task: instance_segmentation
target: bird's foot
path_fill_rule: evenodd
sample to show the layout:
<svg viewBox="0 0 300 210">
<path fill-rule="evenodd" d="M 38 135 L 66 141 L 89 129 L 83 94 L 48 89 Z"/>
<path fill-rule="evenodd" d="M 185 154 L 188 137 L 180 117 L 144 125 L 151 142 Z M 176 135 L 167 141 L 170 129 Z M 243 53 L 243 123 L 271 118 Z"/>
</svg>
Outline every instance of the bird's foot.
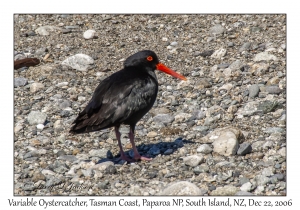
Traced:
<svg viewBox="0 0 300 210">
<path fill-rule="evenodd" d="M 152 159 L 153 158 L 148 158 L 143 156 L 142 155 L 140 159 L 144 161 L 151 161 Z"/>
<path fill-rule="evenodd" d="M 135 156 L 134 159 L 138 161 L 139 160 L 146 161 L 150 161 L 153 159 L 151 158 L 150 158 L 142 156 Z"/>
</svg>

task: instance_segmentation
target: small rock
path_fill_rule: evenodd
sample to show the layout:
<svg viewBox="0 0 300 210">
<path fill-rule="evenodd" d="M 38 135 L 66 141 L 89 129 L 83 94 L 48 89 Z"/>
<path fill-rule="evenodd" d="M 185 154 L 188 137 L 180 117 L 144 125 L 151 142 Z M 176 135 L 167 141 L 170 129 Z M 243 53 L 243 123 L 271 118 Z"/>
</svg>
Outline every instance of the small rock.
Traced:
<svg viewBox="0 0 300 210">
<path fill-rule="evenodd" d="M 83 54 L 77 54 L 75 55 L 70 57 L 66 59 L 62 62 L 62 65 L 66 65 L 72 67 L 74 69 L 81 71 L 86 71 L 91 68 L 94 63 L 94 59 L 91 57 L 87 55 Z"/>
<path fill-rule="evenodd" d="M 27 85 L 28 81 L 26 78 L 22 77 L 16 77 L 18 78 L 14 78 L 14 87 L 18 87 Z"/>
<path fill-rule="evenodd" d="M 187 165 L 194 167 L 198 165 L 204 161 L 204 157 L 201 155 L 191 155 L 193 156 L 188 156 L 183 158 L 183 162 Z"/>
<path fill-rule="evenodd" d="M 36 33 L 44 36 L 46 35 L 50 35 L 49 31 L 50 32 L 57 31 L 61 31 L 61 28 L 54 26 L 50 26 L 46 25 L 48 26 L 42 26 L 36 29 L 35 31 Z"/>
<path fill-rule="evenodd" d="M 267 127 L 264 132 L 267 133 L 283 133 L 284 131 L 284 129 L 280 127 Z"/>
<path fill-rule="evenodd" d="M 203 57 L 211 56 L 214 52 L 214 50 L 208 50 L 204 51 L 202 53 L 198 54 Z"/>
<path fill-rule="evenodd" d="M 36 182 L 40 180 L 46 181 L 46 179 L 45 175 L 40 172 L 37 172 L 33 174 L 32 181 L 35 182 Z"/>
<path fill-rule="evenodd" d="M 258 96 L 259 90 L 260 90 L 258 84 L 254 84 L 250 86 L 249 89 L 249 96 L 250 98 L 254 98 L 254 97 Z"/>
<path fill-rule="evenodd" d="M 31 111 L 27 117 L 27 121 L 28 121 L 30 125 L 44 124 L 46 120 L 47 116 L 46 113 L 43 113 L 39 111 Z"/>
<path fill-rule="evenodd" d="M 251 190 L 252 184 L 249 182 L 245 183 L 240 187 L 241 192 L 242 191 L 250 192 L 249 191 Z"/>
<path fill-rule="evenodd" d="M 176 42 L 172 42 L 170 45 L 174 47 L 178 45 L 178 43 Z"/>
<path fill-rule="evenodd" d="M 201 166 L 196 166 L 193 170 L 193 172 L 197 175 L 201 174 L 199 173 L 204 173 L 209 172 L 209 167 L 206 165 L 199 165 Z"/>
<path fill-rule="evenodd" d="M 114 165 L 110 165 L 108 166 L 107 166 L 105 170 L 104 170 L 106 174 L 113 174 L 117 173 L 116 167 Z"/>
<path fill-rule="evenodd" d="M 34 93 L 44 88 L 44 85 L 41 83 L 32 83 L 30 86 L 30 92 Z"/>
<path fill-rule="evenodd" d="M 207 144 L 203 144 L 197 148 L 197 152 L 205 154 L 207 154 L 211 153 L 213 149 Z"/>
<path fill-rule="evenodd" d="M 74 162 L 78 160 L 74 155 L 62 155 L 57 158 L 59 160 L 63 160 L 71 162 Z"/>
<path fill-rule="evenodd" d="M 274 176 L 273 169 L 272 167 L 269 168 L 264 168 L 262 172 L 262 175 L 268 177 L 272 176 L 273 174 Z"/>
<path fill-rule="evenodd" d="M 224 131 L 226 132 L 222 132 L 220 136 L 212 143 L 214 147 L 214 152 L 221 154 L 226 156 L 235 155 L 238 149 L 238 141 L 236 136 L 233 132 L 229 131 Z"/>
<path fill-rule="evenodd" d="M 282 147 L 282 148 L 278 150 L 278 154 L 284 157 L 286 157 L 286 147 Z"/>
<path fill-rule="evenodd" d="M 267 177 L 263 175 L 257 175 L 255 178 L 255 179 L 257 183 L 257 185 L 262 186 L 263 186 L 270 182 L 270 178 Z"/>
<path fill-rule="evenodd" d="M 38 128 L 36 129 L 43 130 L 44 126 L 43 124 L 39 124 L 35 127 Z"/>
<path fill-rule="evenodd" d="M 102 162 L 91 167 L 95 170 L 104 171 L 106 168 L 112 165 L 113 167 L 114 163 L 111 161 L 105 161 L 107 162 Z"/>
<path fill-rule="evenodd" d="M 173 122 L 175 118 L 172 116 L 168 114 L 160 114 L 156 115 L 154 118 L 153 116 L 153 121 L 155 122 L 159 122 L 167 124 Z"/>
<path fill-rule="evenodd" d="M 88 30 L 84 32 L 83 37 L 86 39 L 93 39 L 95 35 L 96 31 L 94 30 Z"/>
<path fill-rule="evenodd" d="M 160 193 L 160 195 L 177 196 L 182 196 L 193 195 L 202 196 L 203 194 L 203 193 L 195 184 L 185 181 L 179 181 L 181 182 L 172 183 Z"/>
<path fill-rule="evenodd" d="M 251 43 L 249 42 L 244 43 L 239 49 L 239 52 L 242 52 L 250 49 Z"/>
<path fill-rule="evenodd" d="M 242 156 L 247 154 L 251 152 L 252 150 L 251 144 L 250 144 L 246 142 L 245 142 L 241 144 L 237 152 L 238 155 L 242 155 Z"/>
<path fill-rule="evenodd" d="M 152 138 L 156 137 L 157 135 L 158 134 L 154 131 L 152 131 L 148 133 L 147 136 L 147 137 Z"/>
<path fill-rule="evenodd" d="M 189 119 L 192 115 L 187 113 L 179 113 L 181 114 L 177 114 L 175 117 L 175 122 L 180 123 L 180 122 L 184 122 Z"/>
<path fill-rule="evenodd" d="M 212 191 L 210 195 L 213 196 L 232 196 L 236 194 L 239 190 L 240 189 L 231 185 L 226 185 L 228 186 L 221 187 L 217 187 L 217 189 L 213 191 Z"/>
<path fill-rule="evenodd" d="M 273 86 L 266 86 L 266 92 L 267 92 L 271 94 L 280 94 L 281 93 L 281 89 L 276 85 L 271 85 Z"/>
<path fill-rule="evenodd" d="M 272 60 L 276 61 L 277 59 L 277 57 L 268 53 L 269 52 L 260 52 L 262 53 L 258 53 L 257 56 L 256 54 L 253 60 L 256 62 L 261 61 L 268 61 Z"/>
<path fill-rule="evenodd" d="M 100 149 L 96 150 L 98 149 L 93 149 L 90 151 L 89 152 L 90 157 L 94 157 L 107 158 L 107 156 L 108 150 L 103 148 L 104 149 Z"/>
<path fill-rule="evenodd" d="M 218 24 L 214 26 L 210 28 L 210 29 L 209 33 L 212 34 L 222 34 L 225 30 L 225 29 L 222 25 Z"/>
<path fill-rule="evenodd" d="M 211 56 L 211 58 L 220 59 L 225 56 L 227 51 L 225 51 L 227 50 L 222 48 L 220 49 L 215 51 Z"/>
</svg>

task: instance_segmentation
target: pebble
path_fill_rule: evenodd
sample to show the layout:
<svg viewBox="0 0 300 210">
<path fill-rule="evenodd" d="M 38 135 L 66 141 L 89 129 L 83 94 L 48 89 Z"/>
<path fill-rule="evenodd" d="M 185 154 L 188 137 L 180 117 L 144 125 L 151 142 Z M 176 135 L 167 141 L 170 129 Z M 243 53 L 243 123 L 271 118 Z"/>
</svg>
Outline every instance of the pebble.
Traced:
<svg viewBox="0 0 300 210">
<path fill-rule="evenodd" d="M 199 55 L 203 57 L 211 56 L 214 52 L 214 50 L 206 50 L 201 53 Z"/>
<path fill-rule="evenodd" d="M 172 123 L 174 120 L 175 119 L 172 115 L 168 114 L 160 114 L 156 115 L 154 118 L 153 116 L 153 121 L 155 122 L 166 123 L 164 124 Z"/>
<path fill-rule="evenodd" d="M 163 190 L 159 195 L 166 196 L 194 196 L 192 195 L 202 196 L 203 194 L 200 188 L 199 188 L 194 184 L 190 182 L 186 181 L 181 181 L 174 183 L 170 183 L 169 186 L 164 189 Z"/>
<path fill-rule="evenodd" d="M 209 172 L 210 169 L 209 168 L 207 165 L 199 165 L 201 166 L 196 166 L 193 170 L 193 172 L 197 175 L 201 173 L 204 173 Z"/>
<path fill-rule="evenodd" d="M 268 177 L 272 176 L 273 175 L 274 175 L 272 166 L 271 168 L 264 168 L 262 172 L 262 175 Z"/>
<path fill-rule="evenodd" d="M 214 150 L 207 144 L 203 144 L 197 148 L 197 152 L 205 154 L 208 154 L 212 152 Z"/>
<path fill-rule="evenodd" d="M 96 31 L 94 30 L 88 30 L 84 32 L 83 37 L 86 39 L 93 39 L 95 36 Z"/>
<path fill-rule="evenodd" d="M 46 36 L 50 35 L 50 32 L 61 31 L 61 28 L 55 26 L 51 26 L 47 25 L 46 26 L 42 26 L 36 29 L 35 32 L 36 33 L 40 35 Z"/>
<path fill-rule="evenodd" d="M 263 175 L 257 175 L 256 177 L 255 175 L 255 180 L 257 183 L 257 185 L 261 186 L 266 184 L 270 182 L 270 178 L 267 177 Z"/>
<path fill-rule="evenodd" d="M 28 114 L 27 119 L 28 123 L 31 125 L 44 124 L 46 120 L 47 117 L 46 113 L 43 113 L 39 111 L 32 111 Z"/>
<path fill-rule="evenodd" d="M 232 42 L 228 42 L 227 45 L 229 47 L 233 47 L 234 45 L 234 43 Z"/>
<path fill-rule="evenodd" d="M 147 136 L 147 137 L 152 138 L 156 137 L 157 135 L 158 134 L 154 131 L 152 131 L 148 133 Z"/>
<path fill-rule="evenodd" d="M 250 98 L 254 98 L 254 97 L 258 96 L 259 90 L 259 85 L 258 84 L 254 84 L 250 86 L 249 89 L 249 96 Z"/>
<path fill-rule="evenodd" d="M 284 131 L 284 129 L 280 127 L 268 127 L 263 131 L 266 133 L 283 133 Z"/>
<path fill-rule="evenodd" d="M 266 92 L 267 92 L 271 94 L 280 94 L 282 92 L 280 88 L 278 86 L 274 85 L 270 86 L 266 86 Z"/>
<path fill-rule="evenodd" d="M 204 157 L 201 155 L 191 155 L 193 156 L 188 156 L 183 158 L 183 161 L 186 165 L 194 167 L 198 165 L 204 161 Z"/>
<path fill-rule="evenodd" d="M 42 124 L 38 124 L 36 127 L 37 129 L 42 130 L 44 129 L 42 128 L 46 127 Z"/>
<path fill-rule="evenodd" d="M 236 194 L 239 190 L 240 189 L 231 185 L 227 185 L 223 187 L 217 187 L 216 190 L 213 191 L 209 194 L 212 196 L 232 196 Z"/>
<path fill-rule="evenodd" d="M 24 86 L 28 84 L 28 80 L 26 78 L 22 77 L 16 77 L 18 78 L 14 78 L 14 87 L 19 87 Z"/>
<path fill-rule="evenodd" d="M 225 29 L 222 25 L 218 24 L 210 28 L 209 32 L 211 33 L 209 34 L 222 34 L 225 30 Z"/>
<path fill-rule="evenodd" d="M 37 172 L 33 174 L 32 181 L 35 182 L 39 182 L 37 181 L 41 180 L 45 181 L 46 179 L 45 175 L 40 172 Z"/>
<path fill-rule="evenodd" d="M 226 49 L 221 48 L 221 49 L 216 50 L 211 56 L 211 58 L 218 59 L 220 59 L 225 56 L 227 52 Z"/>
<path fill-rule="evenodd" d="M 221 155 L 229 156 L 231 155 L 235 155 L 238 149 L 238 142 L 237 137 L 234 132 L 228 131 L 223 131 L 218 137 L 212 144 L 214 147 L 213 151 L 220 154 Z"/>
<path fill-rule="evenodd" d="M 256 62 L 263 61 L 268 61 L 272 60 L 276 61 L 277 59 L 277 57 L 268 53 L 269 52 L 263 52 L 256 54 L 253 60 Z"/>
<path fill-rule="evenodd" d="M 30 92 L 34 93 L 40 91 L 38 90 L 42 90 L 44 87 L 45 86 L 41 83 L 35 83 L 37 82 L 33 83 L 30 85 Z"/>
<path fill-rule="evenodd" d="M 282 147 L 282 148 L 278 150 L 278 154 L 284 157 L 286 157 L 286 147 Z"/>
<path fill-rule="evenodd" d="M 92 157 L 107 158 L 107 156 L 108 150 L 104 148 L 100 149 L 93 149 L 89 151 L 89 155 Z"/>
<path fill-rule="evenodd" d="M 250 192 L 249 191 L 251 190 L 252 184 L 249 182 L 245 183 L 240 187 L 241 192 L 242 191 Z"/>
<path fill-rule="evenodd" d="M 176 42 L 172 42 L 170 45 L 174 47 L 178 45 L 178 43 Z"/>
<path fill-rule="evenodd" d="M 62 160 L 70 162 L 74 162 L 78 160 L 74 155 L 61 155 L 56 159 L 61 160 Z"/>
<path fill-rule="evenodd" d="M 246 142 L 245 142 L 241 144 L 240 144 L 239 148 L 237 152 L 238 155 L 242 155 L 242 156 L 247 154 L 250 153 L 251 153 L 252 149 L 251 144 L 250 144 Z"/>
<path fill-rule="evenodd" d="M 244 43 L 239 49 L 239 52 L 241 52 L 249 50 L 251 46 L 251 43 L 249 42 Z"/>
<path fill-rule="evenodd" d="M 78 54 L 71 56 L 66 59 L 62 62 L 62 66 L 63 65 L 69 66 L 79 71 L 86 71 L 90 69 L 93 65 L 94 63 L 94 59 L 91 57 L 87 55 L 83 54 Z"/>
</svg>

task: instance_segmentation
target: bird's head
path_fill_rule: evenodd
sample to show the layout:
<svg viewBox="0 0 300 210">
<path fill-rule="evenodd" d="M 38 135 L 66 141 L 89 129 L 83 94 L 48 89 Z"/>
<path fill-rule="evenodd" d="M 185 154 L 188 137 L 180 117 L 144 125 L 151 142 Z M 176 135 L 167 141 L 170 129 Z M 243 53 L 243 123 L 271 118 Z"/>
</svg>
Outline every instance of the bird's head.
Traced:
<svg viewBox="0 0 300 210">
<path fill-rule="evenodd" d="M 157 69 L 175 77 L 183 80 L 187 80 L 185 77 L 177 73 L 166 66 L 164 64 L 160 63 L 158 58 L 156 54 L 152 51 L 148 50 L 143 50 L 145 51 L 140 51 L 132 55 L 126 59 L 124 63 L 124 67 L 127 68 L 133 67 L 134 68 L 142 68 L 149 69 L 153 71 Z"/>
</svg>

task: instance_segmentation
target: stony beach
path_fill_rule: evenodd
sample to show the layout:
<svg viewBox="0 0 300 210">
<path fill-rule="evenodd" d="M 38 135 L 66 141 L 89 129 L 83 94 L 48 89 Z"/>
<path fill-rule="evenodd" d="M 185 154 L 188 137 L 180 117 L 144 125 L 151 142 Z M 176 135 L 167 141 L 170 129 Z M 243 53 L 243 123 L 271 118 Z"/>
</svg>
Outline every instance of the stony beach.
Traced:
<svg viewBox="0 0 300 210">
<path fill-rule="evenodd" d="M 14 14 L 14 57 L 15 61 L 27 58 L 39 58 L 40 64 L 32 66 L 14 69 L 14 195 L 26 196 L 73 195 L 121 196 L 134 195 L 144 196 L 175 195 L 201 195 L 205 196 L 260 195 L 285 196 L 287 192 L 286 185 L 286 23 L 285 14 L 248 15 L 204 15 L 196 14 L 190 15 L 138 14 L 134 15 L 90 14 L 56 14 L 52 15 L 24 14 Z M 98 84 L 105 78 L 122 68 L 124 60 L 129 56 L 143 49 L 153 50 L 164 64 L 185 76 L 188 80 L 182 81 L 157 71 L 159 90 L 156 102 L 151 110 L 138 123 L 136 127 L 135 141 L 140 154 L 154 158 L 149 162 L 126 163 L 117 159 L 120 155 L 114 130 L 108 129 L 93 133 L 74 135 L 69 134 L 69 130 L 78 113 L 86 106 Z M 125 125 L 120 129 L 123 146 L 128 156 L 134 156 L 128 136 L 129 128 Z"/>
</svg>

